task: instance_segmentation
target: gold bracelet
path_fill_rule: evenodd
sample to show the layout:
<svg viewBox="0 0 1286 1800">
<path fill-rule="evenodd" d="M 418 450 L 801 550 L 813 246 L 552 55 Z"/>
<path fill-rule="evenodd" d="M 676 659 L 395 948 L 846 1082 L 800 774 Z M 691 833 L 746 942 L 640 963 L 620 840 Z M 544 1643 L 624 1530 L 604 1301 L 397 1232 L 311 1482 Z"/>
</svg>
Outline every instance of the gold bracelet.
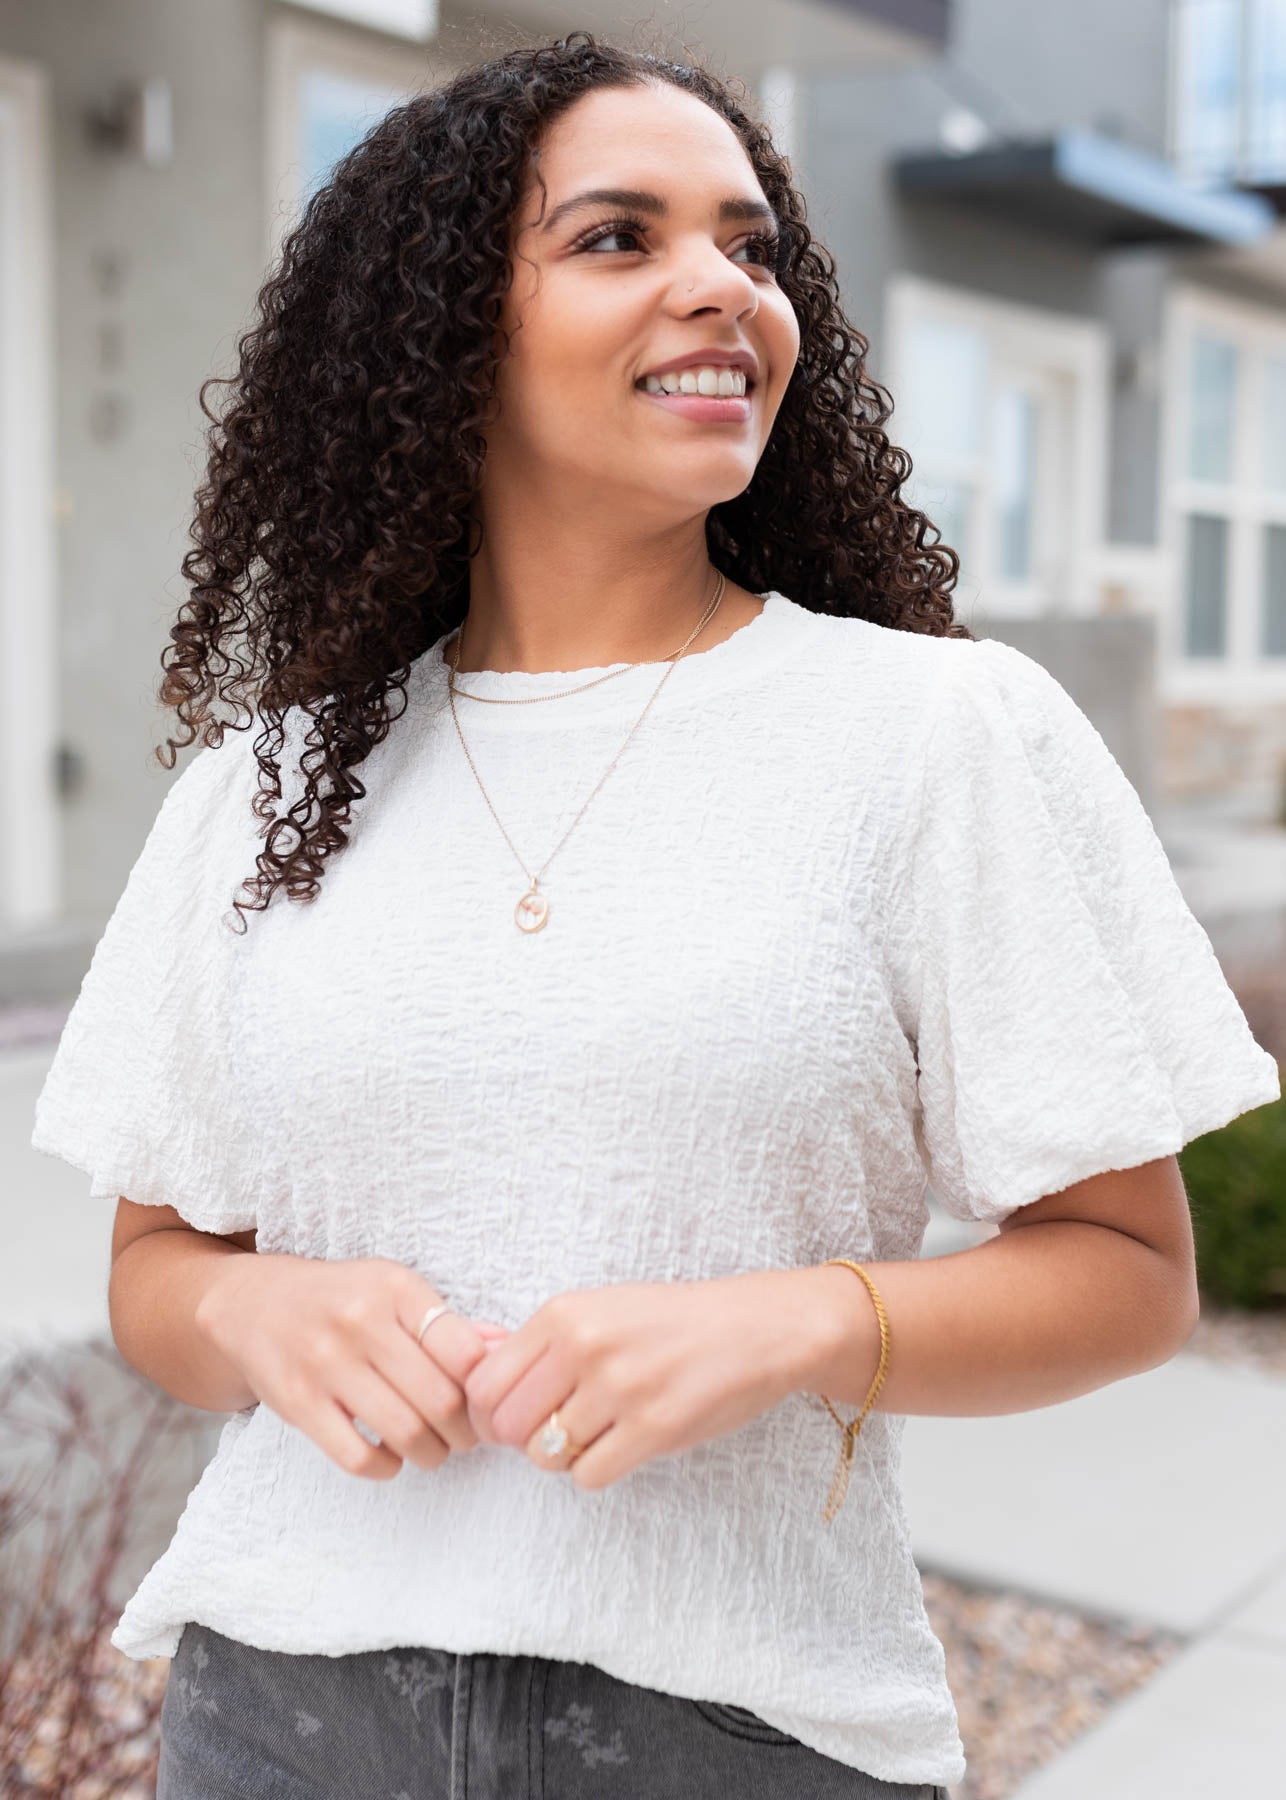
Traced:
<svg viewBox="0 0 1286 1800">
<path fill-rule="evenodd" d="M 858 1435 L 862 1425 L 884 1381 L 889 1357 L 889 1329 L 883 1304 L 872 1280 L 860 1264 L 845 1258 L 829 1258 L 822 1266 L 836 1265 L 848 1267 L 861 1278 L 871 1295 L 880 1324 L 881 1346 L 878 1367 L 860 1414 L 846 1425 L 825 1395 L 820 1397 L 842 1431 L 842 1444 L 829 1495 L 821 1516 L 826 1522 L 833 1518 L 842 1504 L 846 1493 Z"/>
</svg>

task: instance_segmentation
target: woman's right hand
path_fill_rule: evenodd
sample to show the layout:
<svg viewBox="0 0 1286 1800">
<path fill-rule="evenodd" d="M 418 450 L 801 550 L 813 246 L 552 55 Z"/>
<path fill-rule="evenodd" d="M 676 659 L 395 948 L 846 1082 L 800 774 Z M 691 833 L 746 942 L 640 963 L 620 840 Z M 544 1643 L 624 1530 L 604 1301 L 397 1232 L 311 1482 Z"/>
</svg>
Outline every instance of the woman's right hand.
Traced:
<svg viewBox="0 0 1286 1800">
<path fill-rule="evenodd" d="M 197 1326 L 239 1370 L 253 1394 L 287 1423 L 299 1428 L 347 1473 L 378 1480 L 393 1478 L 406 1460 L 427 1471 L 440 1466 L 451 1452 L 477 1446 L 465 1399 L 464 1381 L 492 1342 L 507 1335 L 507 1328 L 446 1312 L 432 1323 L 419 1345 L 414 1336 L 427 1310 L 443 1298 L 419 1272 L 388 1258 L 331 1260 L 245 1252 L 227 1259 L 227 1272 L 209 1286 L 197 1309 Z M 353 1423 L 355 1417 L 383 1440 L 379 1447 L 369 1442 Z"/>
</svg>

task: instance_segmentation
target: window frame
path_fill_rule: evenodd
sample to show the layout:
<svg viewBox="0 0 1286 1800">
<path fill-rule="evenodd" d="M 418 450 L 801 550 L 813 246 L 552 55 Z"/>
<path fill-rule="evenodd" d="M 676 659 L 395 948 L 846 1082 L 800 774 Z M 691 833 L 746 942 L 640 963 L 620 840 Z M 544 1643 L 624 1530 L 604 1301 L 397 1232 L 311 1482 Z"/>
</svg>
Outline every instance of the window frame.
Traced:
<svg viewBox="0 0 1286 1800">
<path fill-rule="evenodd" d="M 1166 295 L 1158 433 L 1160 456 L 1161 548 L 1174 577 L 1167 587 L 1171 599 L 1159 618 L 1158 647 L 1165 698 L 1191 702 L 1258 702 L 1286 698 L 1286 656 L 1270 656 L 1260 651 L 1264 576 L 1264 524 L 1286 524 L 1286 487 L 1275 493 L 1256 479 L 1263 451 L 1263 360 L 1268 353 L 1286 359 L 1286 318 L 1270 306 L 1180 283 Z M 1225 481 L 1198 479 L 1188 472 L 1191 395 L 1190 375 L 1193 339 L 1202 331 L 1230 340 L 1238 350 L 1238 369 L 1230 475 Z M 1228 520 L 1226 652 L 1222 657 L 1191 656 L 1186 652 L 1187 517 L 1196 512 Z"/>
<path fill-rule="evenodd" d="M 4 241 L 0 248 L 0 678 L 7 671 L 0 714 L 3 784 L 0 788 L 0 937 L 57 919 L 64 899 L 60 806 L 54 752 L 58 739 L 59 639 L 56 528 L 69 517 L 69 499 L 56 483 L 55 422 L 53 87 L 49 72 L 36 62 L 0 54 L 0 230 Z"/>
<path fill-rule="evenodd" d="M 1286 178 L 1286 146 L 1277 160 L 1261 159 L 1258 145 L 1269 136 L 1264 132 L 1255 80 L 1264 9 L 1269 5 L 1281 5 L 1284 0 L 1231 0 L 1238 14 L 1237 88 L 1234 109 L 1235 147 L 1226 162 L 1214 159 L 1207 164 L 1191 151 L 1190 116 L 1183 105 L 1187 51 L 1184 23 L 1203 0 L 1170 0 L 1166 31 L 1166 153 L 1181 175 L 1199 185 L 1224 185 L 1233 181 L 1252 186 L 1268 183 L 1277 184 Z M 1286 96 L 1280 104 L 1286 114 Z"/>
<path fill-rule="evenodd" d="M 305 17 L 277 11 L 265 22 L 264 239 L 265 259 L 270 266 L 278 259 L 283 238 L 297 217 L 306 177 L 300 158 L 301 132 L 300 105 L 301 78 L 316 70 L 389 88 L 389 105 L 440 84 L 464 66 L 468 45 L 463 39 L 457 56 L 441 51 L 434 42 L 398 41 L 331 17 Z"/>
<path fill-rule="evenodd" d="M 1110 341 L 1102 321 L 998 298 L 986 293 L 899 273 L 886 285 L 884 341 L 890 346 L 888 378 L 874 371 L 894 396 L 895 410 L 888 427 L 891 439 L 910 453 L 913 462 L 912 487 L 920 465 L 913 418 L 901 419 L 897 408 L 909 391 L 910 333 L 917 322 L 930 319 L 980 330 L 987 340 L 988 366 L 1024 371 L 1040 383 L 1064 388 L 1062 429 L 1045 462 L 1045 484 L 1057 487 L 1053 501 L 1039 488 L 1034 505 L 1041 524 L 1033 545 L 1034 579 L 1022 585 L 1000 584 L 995 533 L 996 510 L 993 502 L 973 564 L 961 567 L 956 610 L 966 619 L 974 607 L 992 618 L 1098 614 L 1107 522 Z M 989 418 L 998 388 L 989 375 L 985 392 Z M 1057 515 L 1057 534 L 1051 535 L 1049 520 Z M 925 467 L 924 479 L 933 480 L 932 467 Z"/>
</svg>

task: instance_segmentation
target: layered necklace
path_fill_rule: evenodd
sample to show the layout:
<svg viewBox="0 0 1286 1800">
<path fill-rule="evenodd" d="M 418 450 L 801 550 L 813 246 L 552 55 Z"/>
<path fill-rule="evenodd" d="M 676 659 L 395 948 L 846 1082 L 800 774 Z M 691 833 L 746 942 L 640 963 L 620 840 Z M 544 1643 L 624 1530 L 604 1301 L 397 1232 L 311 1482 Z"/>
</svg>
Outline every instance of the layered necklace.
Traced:
<svg viewBox="0 0 1286 1800">
<path fill-rule="evenodd" d="M 609 766 L 537 873 L 528 871 L 495 809 L 464 738 L 455 704 L 457 692 L 463 697 L 487 704 L 530 704 L 561 698 L 587 689 L 644 664 L 640 662 L 626 664 L 578 687 L 553 693 L 514 698 L 477 695 L 456 687 L 464 622 L 457 629 L 449 667 L 448 692 L 453 720 L 463 749 L 486 804 L 529 883 L 518 900 L 513 915 L 519 929 L 530 934 L 546 926 L 551 905 L 539 885 L 549 865 L 607 779 L 677 664 L 717 611 L 726 584 L 722 572 L 718 572 L 713 596 L 699 621 L 680 649 L 663 660 L 669 665 Z"/>
</svg>

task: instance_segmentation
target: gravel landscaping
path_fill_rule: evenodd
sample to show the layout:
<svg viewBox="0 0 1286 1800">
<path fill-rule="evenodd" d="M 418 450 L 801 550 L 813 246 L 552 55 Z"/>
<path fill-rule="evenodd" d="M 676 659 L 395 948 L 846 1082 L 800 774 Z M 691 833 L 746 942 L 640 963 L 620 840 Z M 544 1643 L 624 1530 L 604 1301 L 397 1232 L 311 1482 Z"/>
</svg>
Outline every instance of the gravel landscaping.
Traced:
<svg viewBox="0 0 1286 1800">
<path fill-rule="evenodd" d="M 1035 1603 L 1017 1594 L 973 1589 L 925 1570 L 922 1576 L 928 1615 L 945 1648 L 948 1677 L 957 1706 L 969 1766 L 966 1780 L 951 1791 L 951 1800 L 1005 1800 L 1023 1780 L 1154 1675 L 1183 1645 L 1183 1639 L 1140 1623 L 1096 1621 L 1065 1608 Z M 105 1629 L 95 1659 L 88 1708 L 81 1688 L 77 1800 L 153 1800 L 160 1713 L 169 1666 L 163 1657 L 140 1662 L 122 1656 L 108 1642 Z M 9 1770 L 7 1794 L 50 1797 L 68 1792 L 58 1779 L 72 1689 L 55 1705 L 42 1682 L 41 1715 Z M 11 1672 L 5 1711 L 20 1711 L 23 1685 L 33 1686 L 18 1663 Z M 104 1747 L 100 1757 L 86 1751 L 94 1738 Z"/>
<path fill-rule="evenodd" d="M 1066 1607 L 1037 1602 L 1017 1593 L 967 1586 L 925 1570 L 922 1579 L 929 1618 L 945 1649 L 948 1681 L 957 1707 L 967 1763 L 966 1779 L 950 1790 L 950 1800 L 1004 1800 L 1041 1766 L 1054 1760 L 1071 1742 L 1152 1677 L 1185 1645 L 1184 1637 L 1139 1621 L 1094 1619 Z"/>
</svg>

